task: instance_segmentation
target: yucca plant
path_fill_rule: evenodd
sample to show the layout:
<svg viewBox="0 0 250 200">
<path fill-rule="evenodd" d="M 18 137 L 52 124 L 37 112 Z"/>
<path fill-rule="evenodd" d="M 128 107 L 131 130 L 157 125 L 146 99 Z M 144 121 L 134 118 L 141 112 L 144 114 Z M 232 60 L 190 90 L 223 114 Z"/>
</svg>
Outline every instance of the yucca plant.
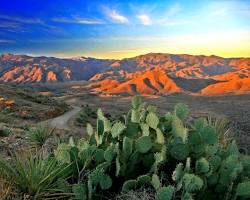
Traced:
<svg viewBox="0 0 250 200">
<path fill-rule="evenodd" d="M 224 118 L 214 118 L 210 116 L 207 119 L 207 121 L 208 125 L 213 126 L 215 129 L 219 137 L 219 140 L 222 145 L 226 145 L 230 140 L 229 133 L 230 135 L 230 129 L 228 127 L 229 122 L 228 119 Z"/>
<path fill-rule="evenodd" d="M 45 157 L 41 154 L 35 155 L 30 155 L 26 157 L 16 154 L 11 162 L 4 159 L 0 157 L 0 171 L 2 179 L 7 183 L 17 188 L 20 192 L 25 193 L 31 196 L 35 199 L 39 199 L 47 195 L 56 193 L 60 197 L 60 193 L 64 192 L 60 184 L 58 184 L 60 180 L 66 180 L 71 173 L 70 168 L 70 164 L 64 165 L 60 164 L 52 157 Z"/>
<path fill-rule="evenodd" d="M 29 141 L 31 143 L 41 147 L 44 145 L 47 140 L 47 139 L 51 137 L 55 129 L 50 128 L 47 124 L 40 124 L 35 127 L 31 128 L 27 131 L 27 138 Z"/>
</svg>

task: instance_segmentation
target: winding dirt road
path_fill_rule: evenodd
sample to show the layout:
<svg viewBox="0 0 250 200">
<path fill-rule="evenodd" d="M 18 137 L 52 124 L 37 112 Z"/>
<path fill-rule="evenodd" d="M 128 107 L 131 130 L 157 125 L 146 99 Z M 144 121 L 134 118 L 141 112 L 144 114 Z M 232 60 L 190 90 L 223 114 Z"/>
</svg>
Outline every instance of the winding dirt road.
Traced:
<svg viewBox="0 0 250 200">
<path fill-rule="evenodd" d="M 70 128 L 69 123 L 68 123 L 70 119 L 77 115 L 81 110 L 81 108 L 77 106 L 73 106 L 73 109 L 67 112 L 62 115 L 52 119 L 48 121 L 48 122 L 51 127 L 57 128 L 59 129 L 70 130 Z"/>
</svg>

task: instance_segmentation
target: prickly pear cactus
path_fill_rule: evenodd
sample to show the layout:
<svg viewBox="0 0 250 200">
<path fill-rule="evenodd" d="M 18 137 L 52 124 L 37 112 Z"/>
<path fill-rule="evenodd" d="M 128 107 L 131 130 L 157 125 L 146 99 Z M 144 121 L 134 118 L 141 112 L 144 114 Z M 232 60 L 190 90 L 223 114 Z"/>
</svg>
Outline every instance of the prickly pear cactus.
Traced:
<svg viewBox="0 0 250 200">
<path fill-rule="evenodd" d="M 112 126 L 111 131 L 112 137 L 115 138 L 119 136 L 121 133 L 122 135 L 122 133 L 126 128 L 126 126 L 121 122 L 117 122 Z"/>
<path fill-rule="evenodd" d="M 134 96 L 132 99 L 132 104 L 131 102 L 133 109 L 139 109 L 139 108 L 141 104 L 141 100 L 140 96 Z"/>
<path fill-rule="evenodd" d="M 136 149 L 141 153 L 145 153 L 149 151 L 152 147 L 152 142 L 149 136 L 143 136 L 139 138 L 136 141 Z"/>
<path fill-rule="evenodd" d="M 148 126 L 156 130 L 159 123 L 159 120 L 156 114 L 152 112 L 151 112 L 147 115 L 146 119 L 146 123 L 147 121 Z"/>
<path fill-rule="evenodd" d="M 97 112 L 97 119 L 95 127 L 87 123 L 87 137 L 83 139 L 77 140 L 70 139 L 69 143 L 61 143 L 54 152 L 54 156 L 59 164 L 68 164 L 73 176 L 69 180 L 72 181 L 72 192 L 76 199 L 81 199 L 92 200 L 109 198 L 104 195 L 121 191 L 125 193 L 131 190 L 137 190 L 141 188 L 152 188 L 155 194 L 155 198 L 159 200 L 168 200 L 172 199 L 181 200 L 189 200 L 218 199 L 227 200 L 246 199 L 250 197 L 250 156 L 241 154 L 235 141 L 226 140 L 222 143 L 220 139 L 220 134 L 214 123 L 206 119 L 198 119 L 186 122 L 189 110 L 187 106 L 183 104 L 177 104 L 172 112 L 162 116 L 157 113 L 156 107 L 152 106 L 145 107 L 139 96 L 135 96 L 132 100 L 132 109 L 118 121 L 108 119 L 100 108 Z"/>
<path fill-rule="evenodd" d="M 173 199 L 174 194 L 174 190 L 175 190 L 173 186 L 166 186 L 168 187 L 163 187 L 158 190 L 156 195 L 156 199 L 159 200 L 169 200 Z"/>
</svg>

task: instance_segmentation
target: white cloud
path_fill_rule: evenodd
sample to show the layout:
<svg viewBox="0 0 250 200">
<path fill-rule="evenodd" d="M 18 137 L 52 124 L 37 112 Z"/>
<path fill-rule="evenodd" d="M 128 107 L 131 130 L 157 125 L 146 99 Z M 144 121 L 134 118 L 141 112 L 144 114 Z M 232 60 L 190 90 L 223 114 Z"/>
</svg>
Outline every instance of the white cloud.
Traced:
<svg viewBox="0 0 250 200">
<path fill-rule="evenodd" d="M 44 23 L 41 19 L 37 18 L 26 18 L 14 16 L 2 15 L 0 15 L 0 18 L 5 20 L 12 21 L 20 23 L 29 24 L 44 24 Z"/>
<path fill-rule="evenodd" d="M 85 19 L 76 17 L 74 18 L 56 17 L 58 18 L 54 18 L 51 20 L 55 22 L 66 23 L 82 24 L 103 24 L 103 22 L 99 20 L 91 19 Z"/>
<path fill-rule="evenodd" d="M 111 17 L 111 20 L 117 23 L 123 23 L 121 24 L 127 23 L 129 22 L 128 18 L 122 15 L 116 10 L 107 8 L 108 7 L 103 7 L 104 12 L 110 19 Z"/>
<path fill-rule="evenodd" d="M 152 21 L 148 15 L 144 14 L 140 15 L 137 15 L 137 17 L 141 22 L 143 25 L 152 25 Z"/>
<path fill-rule="evenodd" d="M 0 39 L 0 43 L 15 43 L 15 41 L 13 40 Z"/>
<path fill-rule="evenodd" d="M 19 26 L 21 25 L 15 22 L 3 21 L 0 23 L 0 28 L 8 28 L 13 29 L 21 27 Z"/>
</svg>

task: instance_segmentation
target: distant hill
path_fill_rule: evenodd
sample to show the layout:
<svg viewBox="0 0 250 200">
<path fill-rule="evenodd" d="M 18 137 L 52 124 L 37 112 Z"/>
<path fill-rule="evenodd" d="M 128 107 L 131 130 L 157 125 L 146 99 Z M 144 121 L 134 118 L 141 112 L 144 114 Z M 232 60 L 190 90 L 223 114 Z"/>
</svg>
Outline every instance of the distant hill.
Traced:
<svg viewBox="0 0 250 200">
<path fill-rule="evenodd" d="M 50 118 L 53 118 L 64 113 L 69 108 L 68 105 L 63 102 L 54 99 L 40 94 L 34 93 L 34 91 L 4 84 L 0 84 L 0 126 L 2 122 L 3 123 L 15 125 L 23 125 L 26 123 L 36 123 L 40 121 L 46 120 Z"/>
<path fill-rule="evenodd" d="M 84 80 L 90 81 L 86 88 L 95 93 L 114 94 L 164 94 L 181 92 L 204 95 L 222 95 L 226 93 L 235 94 L 250 92 L 249 86 L 250 70 L 250 58 L 224 58 L 216 56 L 212 56 L 177 54 L 150 53 L 145 55 L 120 60 L 100 59 L 81 57 L 75 57 L 66 59 L 62 59 L 51 57 L 34 57 L 23 55 L 4 54 L 0 56 L 0 82 L 7 83 L 23 83 L 46 82 L 62 82 Z"/>
</svg>

